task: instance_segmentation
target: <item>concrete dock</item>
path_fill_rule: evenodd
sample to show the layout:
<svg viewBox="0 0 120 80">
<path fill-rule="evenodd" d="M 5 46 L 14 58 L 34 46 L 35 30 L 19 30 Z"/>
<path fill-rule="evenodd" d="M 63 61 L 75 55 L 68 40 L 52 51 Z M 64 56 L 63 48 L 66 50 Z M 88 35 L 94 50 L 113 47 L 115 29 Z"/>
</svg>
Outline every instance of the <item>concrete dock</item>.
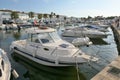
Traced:
<svg viewBox="0 0 120 80">
<path fill-rule="evenodd" d="M 106 67 L 94 77 L 90 80 L 120 80 L 120 56 L 118 57 L 113 61 Z"/>
<path fill-rule="evenodd" d="M 117 46 L 117 48 L 120 56 L 120 24 L 118 27 L 118 23 L 114 23 L 111 25 L 112 31 L 113 29 L 114 36 Z"/>
</svg>

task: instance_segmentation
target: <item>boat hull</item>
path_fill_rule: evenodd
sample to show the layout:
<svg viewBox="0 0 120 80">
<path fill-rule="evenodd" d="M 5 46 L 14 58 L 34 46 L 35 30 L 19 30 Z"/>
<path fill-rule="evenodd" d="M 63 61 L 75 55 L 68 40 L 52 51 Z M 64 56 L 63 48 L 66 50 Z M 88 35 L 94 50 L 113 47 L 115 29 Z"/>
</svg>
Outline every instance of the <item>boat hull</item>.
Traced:
<svg viewBox="0 0 120 80">
<path fill-rule="evenodd" d="M 75 63 L 64 63 L 58 62 L 58 63 L 54 61 L 49 61 L 45 59 L 38 57 L 34 57 L 31 55 L 25 52 L 21 51 L 17 49 L 14 49 L 14 53 L 15 51 L 16 53 L 21 55 L 37 63 L 48 66 L 54 66 L 58 67 L 67 66 L 75 66 L 77 64 Z M 82 63 L 81 62 L 81 64 L 82 64 Z"/>
<path fill-rule="evenodd" d="M 10 80 L 11 72 L 11 65 L 6 53 L 4 50 L 0 49 L 0 50 L 2 53 L 1 52 L 2 57 L 1 55 L 2 58 L 1 58 L 4 62 L 4 69 L 2 73 L 2 77 L 1 75 L 0 80 Z M 2 64 L 1 65 L 2 67 Z"/>
<path fill-rule="evenodd" d="M 85 32 L 81 32 L 80 30 L 80 32 L 70 31 L 67 32 L 66 30 L 63 34 L 62 32 L 62 36 L 67 37 L 84 37 L 85 36 L 91 38 L 106 38 L 107 36 L 107 34 L 95 34 L 91 33 L 91 34 Z"/>
</svg>

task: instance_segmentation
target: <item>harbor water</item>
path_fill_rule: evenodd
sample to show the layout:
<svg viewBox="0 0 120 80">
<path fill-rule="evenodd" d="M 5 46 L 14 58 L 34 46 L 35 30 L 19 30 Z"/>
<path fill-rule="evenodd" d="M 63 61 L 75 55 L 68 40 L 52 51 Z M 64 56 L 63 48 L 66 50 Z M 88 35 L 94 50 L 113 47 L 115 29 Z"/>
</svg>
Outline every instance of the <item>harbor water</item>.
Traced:
<svg viewBox="0 0 120 80">
<path fill-rule="evenodd" d="M 84 52 L 88 54 L 96 57 L 100 59 L 96 62 L 93 62 L 89 61 L 86 63 L 82 64 L 78 66 L 78 71 L 77 73 L 76 66 L 70 67 L 52 67 L 46 66 L 39 64 L 36 63 L 22 56 L 15 53 L 10 52 L 10 51 L 9 47 L 12 41 L 23 39 L 26 39 L 28 36 L 25 31 L 25 29 L 21 29 L 21 31 L 14 30 L 2 31 L 1 29 L 0 34 L 0 47 L 5 50 L 8 54 L 8 56 L 10 60 L 13 70 L 14 69 L 18 72 L 19 76 L 19 78 L 15 79 L 14 78 L 12 75 L 11 80 L 78 80 L 78 75 L 80 78 L 80 80 L 89 80 L 99 72 L 113 60 L 118 56 L 117 46 L 114 40 L 114 36 L 111 28 L 108 28 L 109 32 L 106 33 L 111 34 L 106 37 L 108 38 L 98 39 L 92 39 L 92 40 L 94 44 L 90 45 L 89 47 L 85 46 L 80 46 L 79 48 Z M 69 41 L 73 38 L 67 37 L 68 38 L 63 37 L 60 35 L 62 32 L 63 28 L 62 27 L 64 26 L 59 26 L 61 27 L 56 30 L 58 30 L 58 34 L 62 37 L 61 38 L 67 41 Z"/>
</svg>

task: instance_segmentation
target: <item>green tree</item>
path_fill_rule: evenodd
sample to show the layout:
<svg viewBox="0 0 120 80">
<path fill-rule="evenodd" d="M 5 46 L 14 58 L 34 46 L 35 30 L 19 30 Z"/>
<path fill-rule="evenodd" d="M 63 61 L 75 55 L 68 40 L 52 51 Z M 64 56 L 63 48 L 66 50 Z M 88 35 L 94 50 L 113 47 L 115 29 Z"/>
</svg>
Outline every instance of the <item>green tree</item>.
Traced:
<svg viewBox="0 0 120 80">
<path fill-rule="evenodd" d="M 43 16 L 44 18 L 48 18 L 48 14 L 44 14 Z"/>
<path fill-rule="evenodd" d="M 51 14 L 49 16 L 51 22 L 51 18 L 54 16 Z"/>
<path fill-rule="evenodd" d="M 51 19 L 53 17 L 50 13 L 49 18 Z"/>
<path fill-rule="evenodd" d="M 65 16 L 64 18 L 65 22 L 67 18 Z"/>
<path fill-rule="evenodd" d="M 33 18 L 34 16 L 34 12 L 29 12 L 28 14 L 30 18 Z"/>
<path fill-rule="evenodd" d="M 57 20 L 58 20 L 60 16 L 58 15 L 56 15 Z"/>
<path fill-rule="evenodd" d="M 108 16 L 110 17 L 106 17 L 106 19 L 115 19 L 115 16 Z"/>
<path fill-rule="evenodd" d="M 90 16 L 87 17 L 88 21 L 89 20 L 93 18 Z"/>
<path fill-rule="evenodd" d="M 55 13 L 51 12 L 52 17 L 56 15 Z"/>
<path fill-rule="evenodd" d="M 38 19 L 41 19 L 43 16 L 43 14 L 38 14 Z"/>
<path fill-rule="evenodd" d="M 14 12 L 11 13 L 11 17 L 12 19 L 16 19 L 19 18 L 18 13 L 14 11 Z"/>
<path fill-rule="evenodd" d="M 64 23 L 66 23 L 66 19 L 68 18 L 64 17 Z"/>
<path fill-rule="evenodd" d="M 58 15 L 56 15 L 57 20 L 60 16 Z"/>
<path fill-rule="evenodd" d="M 81 17 L 82 22 L 86 23 L 85 22 L 87 21 L 87 18 L 85 17 Z"/>
</svg>

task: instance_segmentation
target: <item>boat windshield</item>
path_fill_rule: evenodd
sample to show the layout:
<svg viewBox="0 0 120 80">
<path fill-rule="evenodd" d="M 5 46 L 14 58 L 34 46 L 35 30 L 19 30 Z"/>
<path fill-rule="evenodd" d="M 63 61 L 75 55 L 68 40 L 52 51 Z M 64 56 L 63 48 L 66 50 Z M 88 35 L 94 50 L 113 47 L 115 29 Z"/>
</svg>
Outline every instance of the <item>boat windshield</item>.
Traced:
<svg viewBox="0 0 120 80">
<path fill-rule="evenodd" d="M 31 35 L 31 38 L 27 39 L 30 40 L 32 42 L 39 43 L 43 43 L 41 44 L 46 43 L 52 43 L 56 41 L 60 40 L 62 39 L 58 36 L 57 32 L 50 32 L 46 33 L 34 34 Z"/>
<path fill-rule="evenodd" d="M 50 35 L 48 34 L 50 33 L 41 33 L 43 34 L 38 34 L 38 39 L 43 43 L 50 43 L 54 42 L 54 41 Z"/>
<path fill-rule="evenodd" d="M 48 34 L 54 39 L 52 40 L 56 41 L 61 39 L 57 33 L 58 32 L 52 32 Z"/>
</svg>

